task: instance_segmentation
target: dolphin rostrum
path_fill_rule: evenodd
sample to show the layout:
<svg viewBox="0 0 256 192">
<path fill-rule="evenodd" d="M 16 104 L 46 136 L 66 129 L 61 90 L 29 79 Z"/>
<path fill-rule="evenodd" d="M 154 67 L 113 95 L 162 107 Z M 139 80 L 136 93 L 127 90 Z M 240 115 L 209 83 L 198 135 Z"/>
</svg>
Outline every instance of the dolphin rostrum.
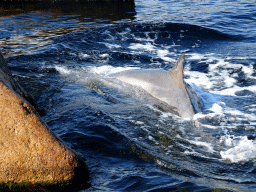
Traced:
<svg viewBox="0 0 256 192">
<path fill-rule="evenodd" d="M 190 98 L 186 89 L 187 88 L 184 82 L 183 68 L 185 60 L 185 56 L 181 55 L 179 59 L 173 68 L 169 72 L 162 69 L 144 69 L 130 70 L 122 72 L 115 74 L 115 77 L 119 80 L 142 88 L 154 97 L 176 108 L 180 116 L 184 118 L 191 118 L 195 115 L 195 111 L 191 103 Z M 191 93 L 191 88 L 190 91 Z"/>
</svg>

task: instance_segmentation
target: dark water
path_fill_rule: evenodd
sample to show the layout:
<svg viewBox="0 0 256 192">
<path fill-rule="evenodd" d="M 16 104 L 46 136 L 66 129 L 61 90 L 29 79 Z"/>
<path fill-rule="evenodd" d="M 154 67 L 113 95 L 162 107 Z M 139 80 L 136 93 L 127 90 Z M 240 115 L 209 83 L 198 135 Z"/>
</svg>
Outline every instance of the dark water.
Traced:
<svg viewBox="0 0 256 192">
<path fill-rule="evenodd" d="M 102 3 L 74 4 L 68 6 L 52 5 L 45 7 L 24 5 L 11 11 L 5 8 L 0 19 L 0 33 L 1 51 L 9 63 L 10 68 L 15 76 L 36 101 L 38 110 L 51 129 L 73 148 L 85 157 L 91 173 L 91 187 L 80 191 L 255 191 L 256 182 L 256 71 L 256 1 L 245 1 L 143 1 L 137 0 L 134 5 L 129 3 L 119 4 Z M 180 54 L 186 54 L 185 79 L 197 92 L 203 102 L 203 111 L 195 116 L 193 120 L 183 119 L 170 113 L 144 96 L 139 89 L 121 84 L 111 77 L 112 73 L 135 68 L 160 68 L 168 70 L 174 65 Z"/>
</svg>

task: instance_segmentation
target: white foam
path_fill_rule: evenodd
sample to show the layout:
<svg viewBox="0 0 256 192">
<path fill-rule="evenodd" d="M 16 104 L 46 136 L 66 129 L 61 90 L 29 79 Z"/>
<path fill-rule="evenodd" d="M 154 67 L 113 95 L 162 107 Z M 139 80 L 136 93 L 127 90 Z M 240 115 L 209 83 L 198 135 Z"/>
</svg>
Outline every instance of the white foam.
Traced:
<svg viewBox="0 0 256 192">
<path fill-rule="evenodd" d="M 163 60 L 169 62 L 175 62 L 177 61 L 172 58 L 166 56 L 170 54 L 168 50 L 159 50 L 161 49 L 157 50 L 157 53 L 158 57 L 159 57 Z"/>
<path fill-rule="evenodd" d="M 193 54 L 192 55 L 189 59 L 190 60 L 201 60 L 205 57 L 203 55 L 199 54 L 195 54 L 197 53 Z"/>
<path fill-rule="evenodd" d="M 230 88 L 224 89 L 220 91 L 219 90 L 215 91 L 212 91 L 212 93 L 223 95 L 235 96 L 235 93 L 240 89 L 237 87 L 234 87 Z"/>
<path fill-rule="evenodd" d="M 222 143 L 226 145 L 227 146 L 232 147 L 233 143 L 233 139 L 229 136 L 225 135 L 226 136 L 221 136 L 220 139 L 220 143 Z"/>
<path fill-rule="evenodd" d="M 254 72 L 253 65 L 249 65 L 251 66 L 246 67 L 248 66 L 243 66 L 242 71 L 246 74 L 248 75 L 246 76 L 251 76 Z"/>
<path fill-rule="evenodd" d="M 244 114 L 245 118 L 246 117 L 251 121 L 256 121 L 256 114 L 254 113 L 250 113 L 252 114 Z"/>
<path fill-rule="evenodd" d="M 195 85 L 201 89 L 217 94 L 222 95 L 236 96 L 236 92 L 246 90 L 252 91 L 252 92 L 256 93 L 256 85 L 249 86 L 245 87 L 241 87 L 237 85 L 237 81 L 238 73 L 231 74 L 230 71 L 231 69 L 236 70 L 242 70 L 246 77 L 252 79 L 256 79 L 256 77 L 252 76 L 255 71 L 253 68 L 253 65 L 246 66 L 242 64 L 235 64 L 228 61 L 234 58 L 228 58 L 224 59 L 216 57 L 212 54 L 205 54 L 207 55 L 197 54 L 193 53 L 188 60 L 198 60 L 199 63 L 205 63 L 209 64 L 208 69 L 208 73 L 206 74 L 201 72 L 193 71 L 184 71 L 185 75 L 189 76 L 185 81 L 189 83 Z M 211 64 L 213 61 L 218 63 Z M 242 58 L 245 59 L 247 58 Z"/>
<path fill-rule="evenodd" d="M 198 146 L 201 146 L 206 148 L 208 152 L 212 152 L 210 153 L 214 152 L 214 150 L 211 143 L 204 142 L 200 141 L 189 141 L 189 142 Z"/>
<path fill-rule="evenodd" d="M 223 109 L 219 104 L 215 103 L 216 104 L 213 104 L 212 108 L 208 109 L 214 112 L 215 113 L 222 113 L 223 111 Z M 224 104 L 224 103 L 223 102 L 223 104 Z"/>
<path fill-rule="evenodd" d="M 256 122 L 250 122 L 251 127 L 252 126 L 256 126 Z"/>
<path fill-rule="evenodd" d="M 155 34 L 155 37 L 152 39 L 149 35 L 150 32 L 146 32 L 144 33 L 146 37 L 142 37 L 134 36 L 136 35 L 132 34 L 133 39 L 137 41 L 144 42 L 154 42 L 157 37 Z"/>
<path fill-rule="evenodd" d="M 185 80 L 187 83 L 196 85 L 196 86 L 205 90 L 210 90 L 213 86 L 213 81 L 212 81 L 210 76 L 204 73 L 199 72 L 195 71 L 184 71 L 184 73 L 187 77 L 188 76 L 190 77 Z"/>
<path fill-rule="evenodd" d="M 214 71 L 220 68 L 227 67 L 230 63 L 229 62 L 225 62 L 224 59 L 216 58 L 215 58 L 218 62 L 215 64 L 213 64 L 209 65 L 208 69 L 210 70 L 208 71 Z"/>
<path fill-rule="evenodd" d="M 111 49 L 115 49 L 113 48 L 117 49 L 122 47 L 120 45 L 108 43 L 104 42 L 103 44 L 108 48 Z"/>
<path fill-rule="evenodd" d="M 226 75 L 224 78 L 224 80 L 226 87 L 230 87 L 234 86 L 234 85 L 237 81 L 233 78 L 229 77 L 231 76 Z"/>
<path fill-rule="evenodd" d="M 110 31 L 108 30 L 106 30 L 102 33 L 108 35 L 108 36 L 109 37 L 104 40 L 112 41 L 116 40 L 116 37 L 112 35 Z"/>
<path fill-rule="evenodd" d="M 238 141 L 236 146 L 227 150 L 228 151 L 221 151 L 220 154 L 223 159 L 229 160 L 234 163 L 240 162 L 241 161 L 245 161 L 256 158 L 256 145 L 255 141 L 251 140 L 247 140 L 249 139 L 245 136 Z M 230 138 L 228 138 L 228 140 L 226 143 L 229 145 L 234 145 L 234 141 Z"/>
<path fill-rule="evenodd" d="M 248 109 L 248 111 L 252 112 L 256 112 L 256 108 L 252 108 Z"/>
<path fill-rule="evenodd" d="M 256 93 L 256 85 L 252 85 L 254 86 L 250 86 L 244 87 L 234 86 L 230 88 L 228 88 L 221 90 L 213 90 L 212 93 L 223 95 L 236 96 L 236 92 L 237 92 L 241 91 L 246 90 Z"/>
<path fill-rule="evenodd" d="M 55 66 L 55 69 L 61 74 L 65 74 L 66 75 L 71 73 L 72 71 L 73 70 L 69 70 L 67 67 L 63 66 Z"/>
<path fill-rule="evenodd" d="M 129 122 L 135 125 L 144 125 L 144 122 L 141 121 L 129 120 Z"/>
<path fill-rule="evenodd" d="M 139 50 L 148 51 L 152 51 L 156 50 L 156 47 L 150 43 L 143 44 L 137 43 L 133 43 L 127 48 L 134 50 Z"/>
<path fill-rule="evenodd" d="M 232 110 L 226 111 L 226 113 L 228 113 L 234 116 L 236 116 L 240 115 L 241 116 L 245 114 L 240 111 L 234 109 Z"/>
<path fill-rule="evenodd" d="M 82 53 L 79 53 L 79 56 L 83 58 L 86 58 L 90 56 L 90 55 Z"/>
<path fill-rule="evenodd" d="M 109 56 L 109 54 L 100 54 L 99 57 L 104 58 Z"/>
<path fill-rule="evenodd" d="M 126 29 L 121 32 L 118 33 L 122 36 L 126 36 L 124 35 L 129 34 L 131 33 L 131 28 L 127 28 L 129 27 L 125 28 Z"/>
<path fill-rule="evenodd" d="M 207 114 L 198 113 L 193 116 L 193 120 L 196 120 L 201 119 L 207 116 Z"/>
</svg>

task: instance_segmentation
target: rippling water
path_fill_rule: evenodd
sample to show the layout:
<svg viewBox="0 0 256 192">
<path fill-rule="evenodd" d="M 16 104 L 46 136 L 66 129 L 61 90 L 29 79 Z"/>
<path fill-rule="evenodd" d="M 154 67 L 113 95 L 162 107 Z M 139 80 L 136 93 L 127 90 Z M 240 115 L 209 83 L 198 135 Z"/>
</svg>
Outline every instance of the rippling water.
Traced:
<svg viewBox="0 0 256 192">
<path fill-rule="evenodd" d="M 38 110 L 51 129 L 73 148 L 84 156 L 91 172 L 91 187 L 80 191 L 227 191 L 255 191 L 256 130 L 256 54 L 256 24 L 255 1 L 152 1 L 138 1 L 133 4 L 128 3 L 120 4 L 103 3 L 73 4 L 68 7 L 52 5 L 46 7 L 30 6 L 9 11 L 9 8 L 2 9 L 0 21 L 0 34 L 1 50 L 4 54 L 14 75 L 35 99 Z M 191 120 L 183 119 L 171 113 L 151 98 L 147 98 L 138 88 L 121 84 L 110 75 L 124 70 L 158 68 L 168 70 L 174 65 L 180 54 L 186 54 L 185 81 L 191 85 L 200 97 L 203 104 L 203 110 Z"/>
</svg>

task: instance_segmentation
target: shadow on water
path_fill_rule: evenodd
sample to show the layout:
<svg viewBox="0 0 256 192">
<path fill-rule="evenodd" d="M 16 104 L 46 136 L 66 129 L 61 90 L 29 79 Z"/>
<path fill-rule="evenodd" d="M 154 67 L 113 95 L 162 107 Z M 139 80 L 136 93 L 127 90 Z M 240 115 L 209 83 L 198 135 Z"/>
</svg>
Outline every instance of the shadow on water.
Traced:
<svg viewBox="0 0 256 192">
<path fill-rule="evenodd" d="M 0 16 L 7 16 L 15 14 L 26 13 L 33 11 L 45 11 L 54 13 L 56 15 L 63 15 L 67 14 L 71 15 L 75 14 L 80 21 L 91 19 L 101 19 L 103 23 L 103 21 L 115 21 L 125 19 L 133 19 L 135 12 L 135 4 L 133 0 L 123 1 L 69 1 L 65 0 L 59 1 L 18 1 L 12 0 L 14 1 L 1 1 L 0 6 Z"/>
<path fill-rule="evenodd" d="M 0 1 L 0 43 L 5 50 L 2 53 L 9 56 L 15 54 L 31 54 L 31 51 L 36 50 L 36 51 L 46 49 L 52 45 L 52 39 L 58 36 L 68 33 L 110 24 L 117 24 L 134 20 L 136 14 L 134 1 L 46 1 L 40 1 L 36 2 L 30 1 L 17 1 Z"/>
</svg>

